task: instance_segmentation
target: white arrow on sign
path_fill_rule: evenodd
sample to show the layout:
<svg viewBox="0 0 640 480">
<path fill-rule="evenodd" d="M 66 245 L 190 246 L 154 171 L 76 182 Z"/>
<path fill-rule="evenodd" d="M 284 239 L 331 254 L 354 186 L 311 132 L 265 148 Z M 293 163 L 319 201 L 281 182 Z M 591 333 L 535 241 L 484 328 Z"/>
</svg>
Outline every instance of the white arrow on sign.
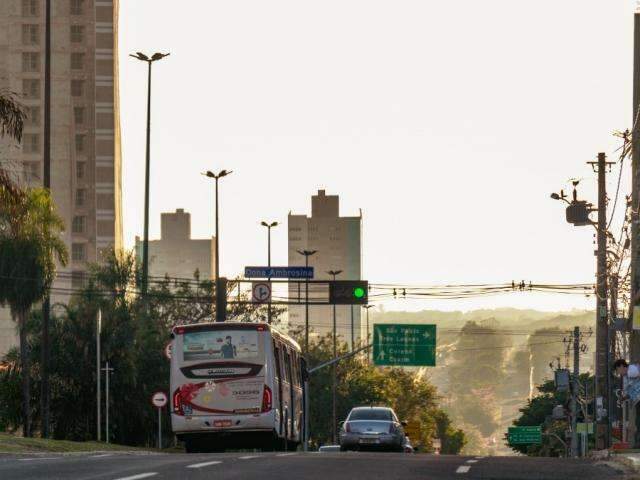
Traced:
<svg viewBox="0 0 640 480">
<path fill-rule="evenodd" d="M 151 401 L 153 405 L 157 408 L 161 408 L 165 406 L 167 404 L 168 400 L 167 395 L 163 392 L 157 392 L 152 395 Z"/>
<path fill-rule="evenodd" d="M 252 282 L 252 301 L 255 303 L 263 303 L 271 301 L 271 286 L 270 282 Z"/>
</svg>

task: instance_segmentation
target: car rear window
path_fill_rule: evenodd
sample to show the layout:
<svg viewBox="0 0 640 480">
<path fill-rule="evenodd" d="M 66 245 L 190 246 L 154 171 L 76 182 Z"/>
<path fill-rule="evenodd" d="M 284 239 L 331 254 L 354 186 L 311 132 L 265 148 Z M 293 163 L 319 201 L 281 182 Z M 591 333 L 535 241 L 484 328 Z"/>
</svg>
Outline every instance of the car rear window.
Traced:
<svg viewBox="0 0 640 480">
<path fill-rule="evenodd" d="M 361 409 L 353 410 L 350 415 L 349 418 L 350 421 L 359 420 L 377 420 L 392 421 L 392 416 L 391 411 L 387 409 L 377 409 L 373 408 L 371 409 Z"/>
</svg>

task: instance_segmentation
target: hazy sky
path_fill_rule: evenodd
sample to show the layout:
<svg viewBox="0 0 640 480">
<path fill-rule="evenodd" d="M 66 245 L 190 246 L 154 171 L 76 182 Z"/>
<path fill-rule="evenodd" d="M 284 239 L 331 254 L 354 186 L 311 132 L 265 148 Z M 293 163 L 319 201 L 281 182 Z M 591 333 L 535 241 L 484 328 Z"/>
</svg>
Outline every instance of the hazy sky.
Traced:
<svg viewBox="0 0 640 480">
<path fill-rule="evenodd" d="M 124 166 L 125 242 L 130 247 L 143 228 L 143 200 L 146 67 L 126 54 L 133 52 L 171 52 L 171 56 L 154 65 L 152 126 L 151 239 L 159 236 L 160 213 L 184 208 L 192 214 L 193 237 L 212 235 L 213 185 L 199 174 L 206 170 L 232 169 L 235 173 L 221 181 L 221 274 L 235 276 L 247 265 L 266 263 L 266 234 L 260 220 L 276 220 L 284 224 L 273 231 L 273 264 L 287 264 L 287 212 L 309 213 L 311 195 L 321 188 L 341 196 L 341 214 L 354 215 L 363 208 L 363 275 L 372 282 L 425 284 L 508 282 L 523 279 L 538 282 L 588 282 L 594 280 L 593 229 L 566 225 L 562 205 L 549 199 L 549 192 L 568 187 L 568 178 L 582 177 L 581 195 L 595 201 L 595 178 L 586 163 L 602 151 L 611 154 L 619 144 L 610 132 L 631 127 L 633 1 L 609 0 L 385 0 L 235 0 L 121 0 L 120 59 Z M 510 305 L 550 309 L 592 306 L 593 301 L 578 297 L 519 294 L 460 302 L 396 303 L 386 307 L 462 309 Z M 615 188 L 615 170 L 608 187 Z"/>
</svg>

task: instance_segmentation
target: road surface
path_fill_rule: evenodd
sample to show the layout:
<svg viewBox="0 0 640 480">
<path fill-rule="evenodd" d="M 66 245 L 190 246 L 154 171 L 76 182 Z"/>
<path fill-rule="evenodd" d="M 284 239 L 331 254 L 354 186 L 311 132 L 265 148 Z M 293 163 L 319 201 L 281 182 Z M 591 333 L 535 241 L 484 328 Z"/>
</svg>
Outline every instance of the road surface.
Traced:
<svg viewBox="0 0 640 480">
<path fill-rule="evenodd" d="M 0 480 L 40 480 L 69 479 L 78 480 L 207 479 L 224 480 L 228 479 L 247 480 L 319 479 L 330 480 L 376 479 L 429 480 L 451 479 L 464 480 L 476 479 L 515 480 L 609 480 L 625 478 L 623 473 L 607 465 L 581 460 L 515 457 L 473 457 L 408 454 L 352 453 L 235 453 L 217 454 L 139 454 L 117 453 L 62 455 L 43 454 L 39 455 L 0 455 Z"/>
</svg>

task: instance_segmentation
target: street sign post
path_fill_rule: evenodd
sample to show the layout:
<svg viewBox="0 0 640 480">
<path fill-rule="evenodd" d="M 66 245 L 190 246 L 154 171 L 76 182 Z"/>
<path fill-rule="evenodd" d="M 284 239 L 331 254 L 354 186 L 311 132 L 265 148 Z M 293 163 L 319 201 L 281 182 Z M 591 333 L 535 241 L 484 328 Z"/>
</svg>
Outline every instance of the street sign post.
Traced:
<svg viewBox="0 0 640 480">
<path fill-rule="evenodd" d="M 527 444 L 542 444 L 542 435 L 541 426 L 517 426 L 515 427 L 509 427 L 508 432 L 508 441 L 510 445 Z"/>
<path fill-rule="evenodd" d="M 436 325 L 406 324 L 378 324 L 374 326 L 373 350 L 374 364 L 380 366 L 436 366 Z"/>
<path fill-rule="evenodd" d="M 290 279 L 312 279 L 314 276 L 314 267 L 279 267 L 257 266 L 246 266 L 244 274 L 245 278 L 283 279 L 281 278 Z"/>
<path fill-rule="evenodd" d="M 266 303 L 271 300 L 272 292 L 271 282 L 252 282 L 252 303 Z"/>
<path fill-rule="evenodd" d="M 158 449 L 162 449 L 162 418 L 161 416 L 162 408 L 166 406 L 168 402 L 167 396 L 164 392 L 160 391 L 154 393 L 151 398 L 151 402 L 153 406 L 157 408 L 158 412 Z"/>
</svg>

